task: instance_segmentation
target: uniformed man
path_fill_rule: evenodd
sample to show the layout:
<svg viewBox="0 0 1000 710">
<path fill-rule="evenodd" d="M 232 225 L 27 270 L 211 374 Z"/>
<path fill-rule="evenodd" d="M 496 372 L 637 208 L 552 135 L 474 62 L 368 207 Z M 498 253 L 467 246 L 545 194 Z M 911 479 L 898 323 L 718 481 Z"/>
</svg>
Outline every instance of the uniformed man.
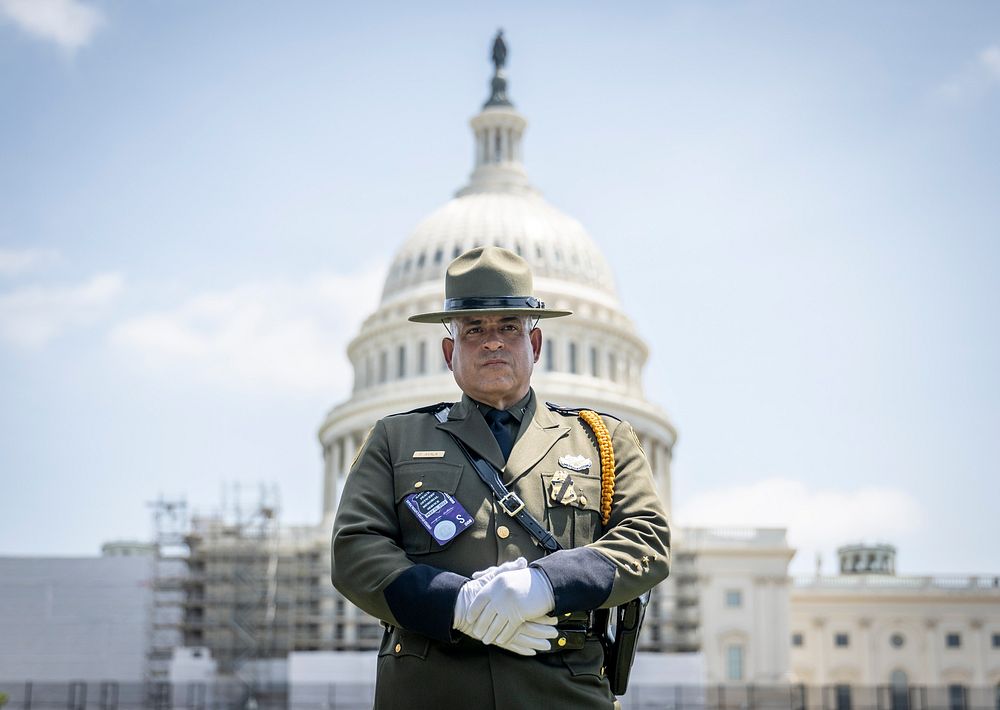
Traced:
<svg viewBox="0 0 1000 710">
<path fill-rule="evenodd" d="M 440 710 L 459 707 L 548 710 L 616 707 L 604 669 L 604 652 L 585 612 L 619 605 L 642 594 L 668 575 L 670 530 L 646 459 L 630 425 L 612 416 L 551 408 L 537 399 L 529 381 L 543 345 L 538 320 L 571 314 L 547 308 L 533 296 L 531 272 L 524 259 L 505 249 L 484 246 L 461 255 L 447 267 L 444 310 L 410 317 L 414 322 L 447 324 L 450 334 L 442 343 L 444 357 L 464 395 L 460 402 L 383 418 L 372 428 L 348 475 L 332 535 L 332 580 L 338 590 L 359 607 L 383 621 L 385 630 L 377 660 L 376 708 Z M 501 482 L 509 497 L 490 488 L 472 462 L 479 457 Z M 584 631 L 573 634 L 556 621 L 580 616 L 583 611 Z M 549 535 L 558 543 L 552 553 L 535 539 Z M 527 517 L 542 529 L 532 534 Z"/>
</svg>

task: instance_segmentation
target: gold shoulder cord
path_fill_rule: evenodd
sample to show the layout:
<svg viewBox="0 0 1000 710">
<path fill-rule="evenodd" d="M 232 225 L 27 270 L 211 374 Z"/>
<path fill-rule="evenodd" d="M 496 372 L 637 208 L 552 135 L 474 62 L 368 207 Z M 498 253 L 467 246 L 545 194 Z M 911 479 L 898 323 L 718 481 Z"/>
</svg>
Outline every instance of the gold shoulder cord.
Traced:
<svg viewBox="0 0 1000 710">
<path fill-rule="evenodd" d="M 615 460 L 613 447 L 610 434 L 601 417 L 593 410 L 580 410 L 579 415 L 593 431 L 597 440 L 601 466 L 601 504 L 600 508 L 602 524 L 606 524 L 610 518 L 615 481 Z"/>
</svg>

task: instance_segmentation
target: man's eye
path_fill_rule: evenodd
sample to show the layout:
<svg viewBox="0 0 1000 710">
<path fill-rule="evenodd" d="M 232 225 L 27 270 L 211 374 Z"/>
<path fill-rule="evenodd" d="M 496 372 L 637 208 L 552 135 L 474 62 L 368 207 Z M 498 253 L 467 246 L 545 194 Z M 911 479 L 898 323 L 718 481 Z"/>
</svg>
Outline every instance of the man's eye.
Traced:
<svg viewBox="0 0 1000 710">
<path fill-rule="evenodd" d="M 474 327 L 467 329 L 466 334 L 469 335 L 475 334 L 479 334 L 483 330 L 479 327 Z"/>
</svg>

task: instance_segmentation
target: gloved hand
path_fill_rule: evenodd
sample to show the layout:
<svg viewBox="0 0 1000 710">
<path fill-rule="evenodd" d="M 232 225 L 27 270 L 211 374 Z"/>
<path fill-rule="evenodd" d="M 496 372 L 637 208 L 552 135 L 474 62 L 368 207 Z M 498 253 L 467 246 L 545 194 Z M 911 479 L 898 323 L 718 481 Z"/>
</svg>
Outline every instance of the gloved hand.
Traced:
<svg viewBox="0 0 1000 710">
<path fill-rule="evenodd" d="M 511 642 L 520 630 L 525 621 L 538 622 L 554 608 L 554 593 L 548 580 L 542 571 L 534 568 L 519 568 L 499 572 L 480 589 L 467 609 L 465 624 L 472 623 L 472 635 L 487 644 L 493 643 L 502 646 Z"/>
<path fill-rule="evenodd" d="M 473 573 L 473 578 L 460 589 L 456 604 L 453 626 L 457 630 L 477 640 L 483 640 L 473 629 L 474 618 L 469 617 L 469 608 L 482 589 L 499 574 L 516 570 L 526 570 L 527 562 L 523 557 L 516 560 Z M 503 643 L 495 642 L 500 647 L 520 655 L 533 656 L 537 650 L 545 650 L 550 647 L 549 640 L 556 637 L 558 633 L 555 627 L 556 619 L 549 617 L 541 617 L 519 625 L 509 639 Z"/>
<path fill-rule="evenodd" d="M 523 569 L 527 568 L 527 561 L 522 556 L 515 560 L 504 563 L 498 566 L 494 566 L 474 573 L 472 579 L 461 587 L 456 602 L 453 624 L 453 628 L 467 635 L 472 635 L 473 620 L 467 620 L 469 607 L 482 588 L 497 575 L 505 571 Z"/>
</svg>

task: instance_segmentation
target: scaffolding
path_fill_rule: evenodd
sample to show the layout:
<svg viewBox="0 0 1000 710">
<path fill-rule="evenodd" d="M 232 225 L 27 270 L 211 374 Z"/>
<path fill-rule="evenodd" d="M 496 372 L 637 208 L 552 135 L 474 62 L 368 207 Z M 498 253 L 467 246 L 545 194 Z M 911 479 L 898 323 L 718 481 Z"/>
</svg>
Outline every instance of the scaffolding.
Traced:
<svg viewBox="0 0 1000 710">
<path fill-rule="evenodd" d="M 188 513 L 186 500 L 168 500 L 162 497 L 148 504 L 153 512 L 154 540 L 154 551 L 150 599 L 149 626 L 145 676 L 150 688 L 168 681 L 169 662 L 175 647 L 182 645 L 181 621 L 186 600 L 187 584 L 187 556 L 186 535 L 188 528 Z"/>
</svg>

